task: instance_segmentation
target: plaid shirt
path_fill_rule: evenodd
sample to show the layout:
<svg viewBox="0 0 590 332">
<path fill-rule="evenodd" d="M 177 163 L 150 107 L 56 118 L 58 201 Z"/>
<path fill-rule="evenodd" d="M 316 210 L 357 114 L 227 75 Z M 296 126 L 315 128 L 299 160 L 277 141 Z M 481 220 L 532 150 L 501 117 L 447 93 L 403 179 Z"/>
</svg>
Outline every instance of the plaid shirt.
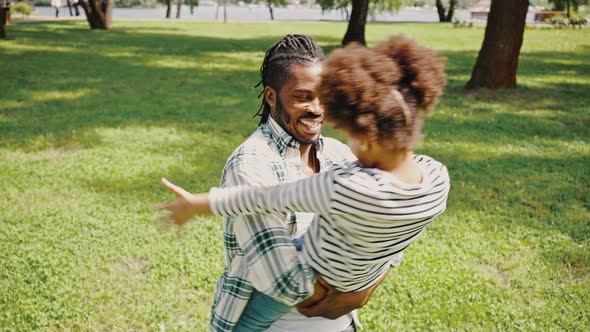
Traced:
<svg viewBox="0 0 590 332">
<path fill-rule="evenodd" d="M 305 230 L 311 220 L 308 214 L 291 212 L 281 216 L 261 216 L 255 215 L 224 218 L 224 273 L 217 282 L 211 316 L 210 331 L 231 331 L 241 315 L 255 289 L 289 305 L 295 305 L 312 294 L 315 281 L 315 273 L 302 259 L 291 240 L 292 236 Z M 240 146 L 232 154 L 224 167 L 220 187 L 243 185 L 269 185 L 294 181 L 302 177 L 299 143 L 276 123 L 273 119 L 269 118 L 267 124 L 262 125 Z M 345 145 L 333 139 L 320 137 L 315 147 L 322 171 L 334 165 L 345 166 L 356 158 Z"/>
</svg>

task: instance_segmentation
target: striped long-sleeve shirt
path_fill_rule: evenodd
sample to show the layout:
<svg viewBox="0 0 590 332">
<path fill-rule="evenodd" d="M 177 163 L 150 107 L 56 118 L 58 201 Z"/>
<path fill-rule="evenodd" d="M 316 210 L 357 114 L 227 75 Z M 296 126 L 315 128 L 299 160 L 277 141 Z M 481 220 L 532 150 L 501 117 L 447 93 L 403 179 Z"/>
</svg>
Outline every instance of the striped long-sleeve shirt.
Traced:
<svg viewBox="0 0 590 332">
<path fill-rule="evenodd" d="M 224 216 L 246 214 L 272 214 L 291 210 L 318 213 L 304 237 L 303 254 L 305 261 L 339 291 L 347 292 L 363 289 L 374 283 L 387 269 L 396 255 L 404 251 L 445 208 L 450 187 L 450 181 L 446 167 L 439 162 L 427 156 L 415 155 L 414 159 L 422 171 L 423 181 L 418 185 L 405 184 L 389 173 L 374 168 L 364 168 L 356 164 L 347 168 L 337 167 L 330 171 L 294 182 L 268 187 L 249 187 L 243 186 L 220 189 L 215 188 L 210 191 L 210 205 L 213 213 Z"/>
</svg>

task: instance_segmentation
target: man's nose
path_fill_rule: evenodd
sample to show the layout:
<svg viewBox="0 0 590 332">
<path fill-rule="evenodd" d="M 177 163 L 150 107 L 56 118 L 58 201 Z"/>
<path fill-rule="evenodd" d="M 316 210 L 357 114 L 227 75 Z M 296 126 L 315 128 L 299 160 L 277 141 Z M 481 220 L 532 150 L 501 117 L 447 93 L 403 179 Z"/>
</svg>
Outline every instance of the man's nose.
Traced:
<svg viewBox="0 0 590 332">
<path fill-rule="evenodd" d="M 324 111 L 323 108 L 320 103 L 318 98 L 315 98 L 311 103 L 309 108 L 308 108 L 310 112 L 314 114 L 319 115 L 323 114 Z"/>
</svg>

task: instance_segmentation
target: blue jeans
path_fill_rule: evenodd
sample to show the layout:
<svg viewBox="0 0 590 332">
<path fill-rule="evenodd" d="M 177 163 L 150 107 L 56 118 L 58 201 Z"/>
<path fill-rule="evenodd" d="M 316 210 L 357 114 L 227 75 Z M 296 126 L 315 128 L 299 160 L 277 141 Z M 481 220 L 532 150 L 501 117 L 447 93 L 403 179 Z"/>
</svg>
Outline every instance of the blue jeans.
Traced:
<svg viewBox="0 0 590 332">
<path fill-rule="evenodd" d="M 276 300 L 260 292 L 255 291 L 249 301 L 242 315 L 233 330 L 233 332 L 252 332 L 263 331 L 269 328 L 275 321 L 279 319 L 285 314 L 291 311 L 292 307 Z"/>
<path fill-rule="evenodd" d="M 233 332 L 254 332 L 263 331 L 269 328 L 275 321 L 279 319 L 285 314 L 291 311 L 293 307 L 278 301 L 267 295 L 258 291 L 254 291 L 245 309 L 233 330 Z M 303 236 L 301 236 L 292 240 L 298 251 L 301 251 L 303 242 Z"/>
</svg>

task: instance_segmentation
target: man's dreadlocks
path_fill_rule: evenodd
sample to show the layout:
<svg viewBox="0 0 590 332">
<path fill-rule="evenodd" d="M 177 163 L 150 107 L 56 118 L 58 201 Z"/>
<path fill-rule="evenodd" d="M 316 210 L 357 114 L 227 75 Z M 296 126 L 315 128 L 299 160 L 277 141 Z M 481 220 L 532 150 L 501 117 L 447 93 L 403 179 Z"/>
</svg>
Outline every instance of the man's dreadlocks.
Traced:
<svg viewBox="0 0 590 332">
<path fill-rule="evenodd" d="M 267 122 L 271 112 L 271 108 L 264 97 L 264 88 L 268 86 L 272 87 L 278 94 L 282 85 L 290 77 L 290 66 L 294 64 L 316 63 L 321 62 L 325 59 L 324 53 L 311 37 L 304 35 L 299 35 L 287 35 L 268 49 L 265 55 L 264 61 L 260 68 L 261 81 L 255 87 L 262 85 L 263 89 L 260 93 L 258 97 L 263 97 L 261 105 L 255 116 L 262 116 L 259 125 Z"/>
</svg>

